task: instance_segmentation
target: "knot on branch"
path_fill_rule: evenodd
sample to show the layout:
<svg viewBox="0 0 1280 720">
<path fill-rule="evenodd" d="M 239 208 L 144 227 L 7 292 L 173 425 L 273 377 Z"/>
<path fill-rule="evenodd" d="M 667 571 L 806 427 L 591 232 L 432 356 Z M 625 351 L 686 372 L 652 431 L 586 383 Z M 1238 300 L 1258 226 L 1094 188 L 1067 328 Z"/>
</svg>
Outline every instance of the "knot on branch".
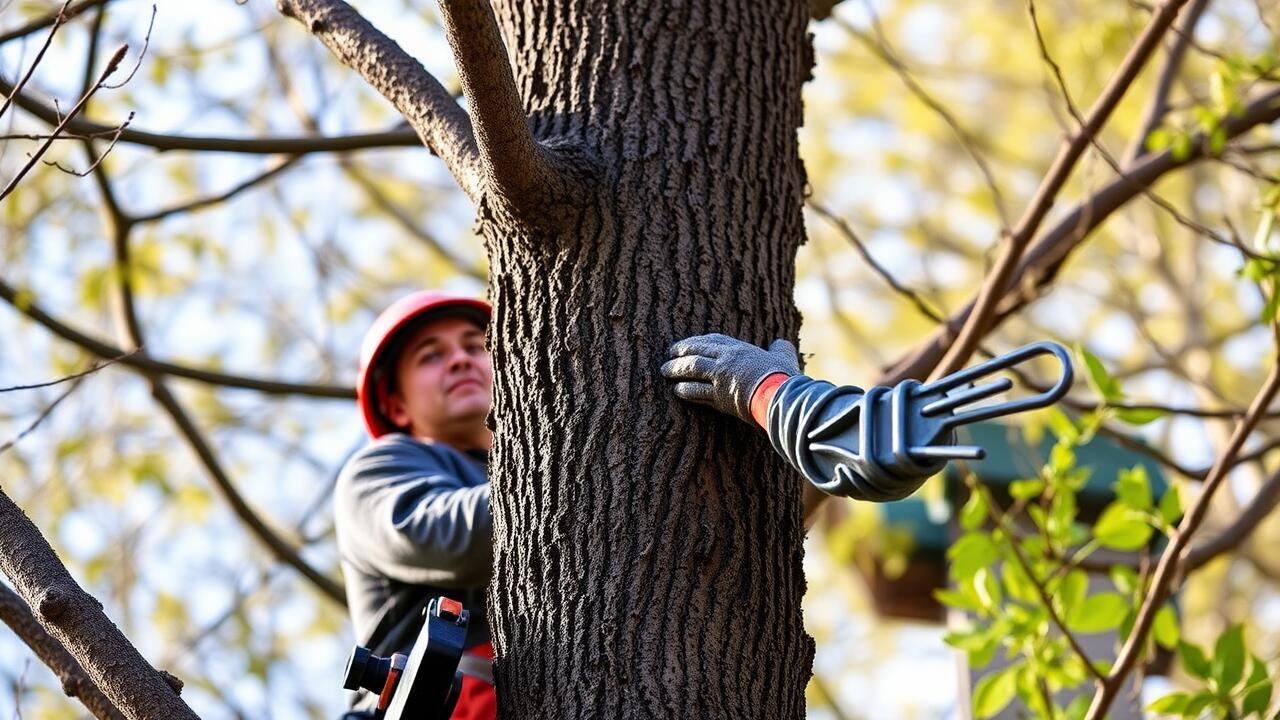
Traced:
<svg viewBox="0 0 1280 720">
<path fill-rule="evenodd" d="M 182 690 L 184 687 L 184 683 L 181 679 L 165 670 L 160 670 L 159 673 L 168 686 L 175 692 L 173 693 L 180 695 Z"/>
<path fill-rule="evenodd" d="M 65 613 L 69 604 L 69 600 L 63 592 L 57 589 L 49 589 L 40 599 L 37 605 L 37 610 L 41 618 L 47 622 L 56 623 Z"/>
<path fill-rule="evenodd" d="M 555 244 L 555 240 L 571 234 L 571 230 L 580 226 L 600 201 L 599 188 L 606 186 L 606 167 L 595 152 L 578 140 L 550 139 L 535 144 L 538 160 L 531 175 L 522 179 L 521 186 L 513 187 L 504 183 L 504 178 L 486 177 L 484 192 L 477 203 L 477 214 L 482 220 L 494 223 L 500 228 L 516 229 L 518 234 L 537 239 L 539 244 Z"/>
<path fill-rule="evenodd" d="M 313 34 L 318 35 L 327 31 L 329 27 L 327 22 L 320 18 L 313 18 L 309 24 L 309 31 Z"/>
</svg>

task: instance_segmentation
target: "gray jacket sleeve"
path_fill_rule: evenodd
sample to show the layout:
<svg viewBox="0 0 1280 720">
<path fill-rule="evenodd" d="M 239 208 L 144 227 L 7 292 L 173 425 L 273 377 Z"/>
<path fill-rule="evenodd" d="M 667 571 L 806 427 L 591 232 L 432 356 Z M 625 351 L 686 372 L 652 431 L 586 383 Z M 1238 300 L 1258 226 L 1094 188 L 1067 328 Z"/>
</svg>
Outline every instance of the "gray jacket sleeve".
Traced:
<svg viewBox="0 0 1280 720">
<path fill-rule="evenodd" d="M 400 443 L 375 444 L 347 464 L 339 479 L 335 494 L 339 547 L 346 560 L 364 571 L 403 582 L 458 587 L 475 587 L 487 582 L 491 573 L 492 533 L 489 483 L 469 486 L 429 452 Z"/>
<path fill-rule="evenodd" d="M 828 494 L 878 502 L 899 500 L 912 494 L 930 477 L 945 466 L 945 461 L 925 465 L 895 457 L 890 448 L 890 439 L 894 431 L 889 388 L 877 387 L 866 390 L 853 386 L 839 386 L 797 374 L 781 384 L 768 406 L 767 431 L 774 448 L 815 486 Z"/>
</svg>

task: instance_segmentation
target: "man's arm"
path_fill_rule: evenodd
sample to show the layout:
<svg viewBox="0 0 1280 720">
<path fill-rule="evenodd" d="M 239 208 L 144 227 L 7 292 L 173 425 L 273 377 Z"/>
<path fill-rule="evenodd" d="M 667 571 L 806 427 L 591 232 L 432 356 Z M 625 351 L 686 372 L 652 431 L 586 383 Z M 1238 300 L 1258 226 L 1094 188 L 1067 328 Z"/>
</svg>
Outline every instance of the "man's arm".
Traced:
<svg viewBox="0 0 1280 720">
<path fill-rule="evenodd" d="M 682 399 L 706 405 L 766 429 L 774 448 L 818 490 L 828 494 L 880 502 L 900 499 L 913 493 L 946 462 L 922 461 L 903 455 L 896 457 L 887 443 L 893 433 L 894 405 L 888 388 L 874 388 L 868 392 L 853 386 L 839 386 L 800 375 L 795 347 L 785 340 L 775 340 L 767 350 L 724 335 L 712 334 L 685 339 L 671 346 L 672 359 L 662 366 L 663 375 L 675 382 L 674 393 Z M 806 502 L 806 522 L 820 503 Z"/>
<path fill-rule="evenodd" d="M 488 483 L 469 487 L 433 455 L 405 443 L 376 444 L 352 460 L 341 475 L 334 500 L 344 558 L 366 571 L 409 583 L 460 586 L 476 585 L 487 581 L 490 572 L 492 535 Z"/>
</svg>

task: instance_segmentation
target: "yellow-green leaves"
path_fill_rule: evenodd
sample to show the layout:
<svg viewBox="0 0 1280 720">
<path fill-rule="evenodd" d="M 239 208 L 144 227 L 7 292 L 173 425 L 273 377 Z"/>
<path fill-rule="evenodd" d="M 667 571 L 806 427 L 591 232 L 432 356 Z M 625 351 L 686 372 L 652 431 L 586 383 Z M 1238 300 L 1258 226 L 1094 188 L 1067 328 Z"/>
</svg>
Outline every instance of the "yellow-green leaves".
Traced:
<svg viewBox="0 0 1280 720">
<path fill-rule="evenodd" d="M 1095 539 L 1104 547 L 1125 551 L 1134 551 L 1146 545 L 1150 540 L 1154 531 L 1148 523 L 1146 514 L 1117 501 L 1106 508 L 1093 529 Z"/>
<path fill-rule="evenodd" d="M 977 684 L 974 690 L 974 713 L 976 717 L 984 719 L 992 717 L 1005 708 L 1014 698 L 1017 688 L 1017 674 L 1023 666 L 1019 663 L 983 677 Z"/>
<path fill-rule="evenodd" d="M 1263 660 L 1247 652 L 1242 625 L 1236 624 L 1231 626 L 1217 638 L 1211 659 L 1199 646 L 1183 641 L 1176 642 L 1177 653 L 1183 669 L 1189 676 L 1205 683 L 1204 688 L 1194 692 L 1176 692 L 1161 698 L 1150 704 L 1147 709 L 1152 712 L 1186 718 L 1199 718 L 1206 710 L 1212 710 L 1213 717 L 1247 718 L 1251 717 L 1264 718 L 1272 697 L 1273 686 Z M 1246 680 L 1244 673 L 1247 664 L 1250 670 Z"/>
</svg>

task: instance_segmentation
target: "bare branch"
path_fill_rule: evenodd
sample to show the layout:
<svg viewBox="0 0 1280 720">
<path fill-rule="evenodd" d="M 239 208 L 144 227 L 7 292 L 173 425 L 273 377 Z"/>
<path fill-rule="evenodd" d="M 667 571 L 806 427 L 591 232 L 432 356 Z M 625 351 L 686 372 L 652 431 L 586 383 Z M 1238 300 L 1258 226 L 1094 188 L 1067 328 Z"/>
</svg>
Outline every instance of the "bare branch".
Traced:
<svg viewBox="0 0 1280 720">
<path fill-rule="evenodd" d="M 39 160 L 52 144 L 54 140 L 61 132 L 65 130 L 69 121 L 77 115 L 97 90 L 103 87 L 106 79 L 115 72 L 129 46 L 123 44 L 113 56 L 97 82 L 89 92 L 84 94 L 57 126 L 51 134 L 50 138 L 32 155 L 29 162 L 13 177 L 5 188 L 0 191 L 0 201 L 7 197 L 22 179 Z"/>
<path fill-rule="evenodd" d="M 161 375 L 146 374 L 154 398 L 166 411 L 214 481 L 215 487 L 231 507 L 235 514 L 277 559 L 295 568 L 325 595 L 341 605 L 345 605 L 345 592 L 341 585 L 314 568 L 301 557 L 299 551 L 277 534 L 247 503 L 223 468 L 213 448 L 196 426 L 178 400 L 167 387 Z M 108 219 L 112 230 L 116 281 L 114 285 L 118 323 L 125 341 L 139 350 L 145 341 L 133 294 L 129 236 L 132 227 L 115 202 L 110 179 L 100 167 L 95 175 L 107 203 L 112 209 Z"/>
<path fill-rule="evenodd" d="M 314 568 L 303 559 L 298 550 L 275 532 L 247 503 L 221 465 L 215 452 L 192 421 L 176 398 L 160 380 L 152 380 L 152 395 L 169 415 L 214 482 L 215 487 L 231 507 L 234 513 L 267 548 L 278 559 L 294 568 L 314 585 L 322 594 L 341 606 L 346 604 L 345 592 L 341 584 Z"/>
<path fill-rule="evenodd" d="M 22 391 L 50 387 L 70 381 L 77 380 L 109 366 L 133 353 L 127 353 L 124 355 L 108 359 L 104 362 L 92 364 L 87 370 L 54 380 L 34 384 L 18 385 L 0 388 L 0 394 L 9 392 Z"/>
<path fill-rule="evenodd" d="M 197 716 L 178 695 L 164 673 L 154 669 L 103 612 L 101 604 L 76 583 L 38 529 L 16 504 L 0 489 L 0 569 L 11 581 L 17 594 L 34 610 L 37 620 L 80 664 L 91 680 L 124 715 L 133 718 L 163 718 L 167 720 L 197 720 Z"/>
<path fill-rule="evenodd" d="M 43 326 L 55 335 L 78 346 L 97 357 L 105 359 L 118 358 L 121 364 L 145 373 L 159 373 L 219 386 L 251 390 L 273 395 L 297 395 L 346 400 L 355 399 L 354 389 L 346 386 L 292 383 L 252 377 L 235 375 L 191 367 L 153 358 L 143 351 L 129 353 L 109 343 L 82 333 L 59 320 L 36 304 L 28 294 L 0 280 L 0 298 L 32 320 Z"/>
<path fill-rule="evenodd" d="M 1184 9 L 1174 29 L 1176 37 L 1172 41 L 1160 67 L 1156 84 L 1145 108 L 1139 130 L 1122 156 L 1124 165 L 1130 165 L 1146 152 L 1146 139 L 1162 122 L 1169 109 L 1169 96 L 1196 27 L 1210 0 L 1194 0 Z"/>
<path fill-rule="evenodd" d="M 0 35 L 0 45 L 19 39 L 43 29 L 60 23 L 64 23 L 87 10 L 107 4 L 110 0 L 84 0 L 73 5 L 66 3 L 58 10 L 35 19 L 21 26 Z"/>
<path fill-rule="evenodd" d="M 1016 275 L 1020 258 L 1047 214 L 1078 160 L 1109 118 L 1111 113 L 1129 88 L 1186 0 L 1166 0 L 1134 44 L 1083 122 L 1082 126 L 1062 148 L 1027 209 L 1008 238 L 1002 253 L 979 292 L 973 308 L 955 340 L 931 374 L 935 378 L 955 372 L 966 363 L 989 328 L 998 303 Z"/>
<path fill-rule="evenodd" d="M 281 13 L 298 21 L 329 48 L 343 63 L 356 71 L 398 109 L 427 147 L 441 158 L 466 194 L 476 202 L 480 195 L 479 156 L 469 118 L 445 88 L 419 62 L 342 0 L 278 0 L 278 8 Z"/>
<path fill-rule="evenodd" d="M 1217 460 L 1206 478 L 1200 495 L 1184 517 L 1159 560 L 1148 591 L 1144 598 L 1129 636 L 1125 641 L 1107 678 L 1093 698 L 1086 720 L 1097 720 L 1105 715 L 1138 658 L 1140 650 L 1145 644 L 1156 613 L 1168 597 L 1179 563 L 1184 561 L 1184 551 L 1206 515 L 1211 499 L 1226 476 L 1236 455 L 1280 388 L 1280 365 L 1273 360 L 1273 366 L 1263 386 L 1252 402 L 1244 419 L 1238 424 L 1221 456 Z"/>
<path fill-rule="evenodd" d="M 1176 160 L 1170 150 L 1144 155 L 1133 165 L 1077 205 L 1029 248 L 1016 273 L 1020 280 L 1004 297 L 991 324 L 992 328 L 1036 298 L 1056 277 L 1064 262 L 1084 240 L 1114 212 L 1170 171 L 1204 159 L 1207 137 L 1201 132 L 1194 137 L 1191 152 L 1184 158 Z M 908 377 L 921 378 L 934 367 L 956 333 L 971 315 L 976 303 L 974 298 L 950 316 L 945 324 L 883 376 L 879 384 L 893 384 Z M 1222 125 L 1228 139 L 1236 137 L 1257 126 L 1273 122 L 1280 117 L 1280 90 L 1272 90 L 1250 102 L 1240 115 L 1227 118 Z"/>
<path fill-rule="evenodd" d="M 302 155 L 291 155 L 273 163 L 265 170 L 235 185 L 222 193 L 190 201 L 141 215 L 132 216 L 132 222 L 139 224 L 156 222 L 175 215 L 191 212 L 222 203 L 279 175 L 295 165 Z"/>
<path fill-rule="evenodd" d="M 35 618 L 26 602 L 4 584 L 0 584 L 0 620 L 10 627 L 14 632 L 58 678 L 64 693 L 68 696 L 77 698 L 98 720 L 126 720 L 123 716 L 87 675 L 77 661 L 67 651 L 62 644 L 48 633 Z"/>
<path fill-rule="evenodd" d="M 868 2 L 867 8 L 879 38 L 874 38 L 840 18 L 833 21 L 848 33 L 860 41 L 895 72 L 913 95 L 940 117 L 950 129 L 963 149 L 975 163 L 987 184 L 996 213 L 1000 219 L 1002 232 L 1008 232 L 1010 220 L 1006 203 L 989 164 L 978 148 L 976 139 L 955 117 L 949 110 L 924 89 L 901 60 L 894 53 L 884 40 L 874 9 Z"/>
<path fill-rule="evenodd" d="M 51 44 L 58 30 L 67 20 L 65 12 L 70 0 L 65 0 L 56 15 L 52 27 L 44 42 L 26 71 L 12 90 L 7 93 L 4 101 L 0 106 L 0 116 L 4 115 L 13 101 L 33 75 Z"/>
<path fill-rule="evenodd" d="M 1221 554 L 1232 551 L 1239 547 L 1280 502 L 1280 472 L 1276 472 L 1266 479 L 1245 507 L 1230 524 L 1215 536 L 1192 547 L 1188 550 L 1182 564 L 1185 573 L 1197 569 Z"/>
<path fill-rule="evenodd" d="M 14 437 L 0 445 L 0 455 L 7 451 L 32 432 L 50 415 L 57 406 L 78 388 L 83 378 L 82 376 L 76 378 L 71 385 L 41 411 L 34 420 Z"/>
</svg>

